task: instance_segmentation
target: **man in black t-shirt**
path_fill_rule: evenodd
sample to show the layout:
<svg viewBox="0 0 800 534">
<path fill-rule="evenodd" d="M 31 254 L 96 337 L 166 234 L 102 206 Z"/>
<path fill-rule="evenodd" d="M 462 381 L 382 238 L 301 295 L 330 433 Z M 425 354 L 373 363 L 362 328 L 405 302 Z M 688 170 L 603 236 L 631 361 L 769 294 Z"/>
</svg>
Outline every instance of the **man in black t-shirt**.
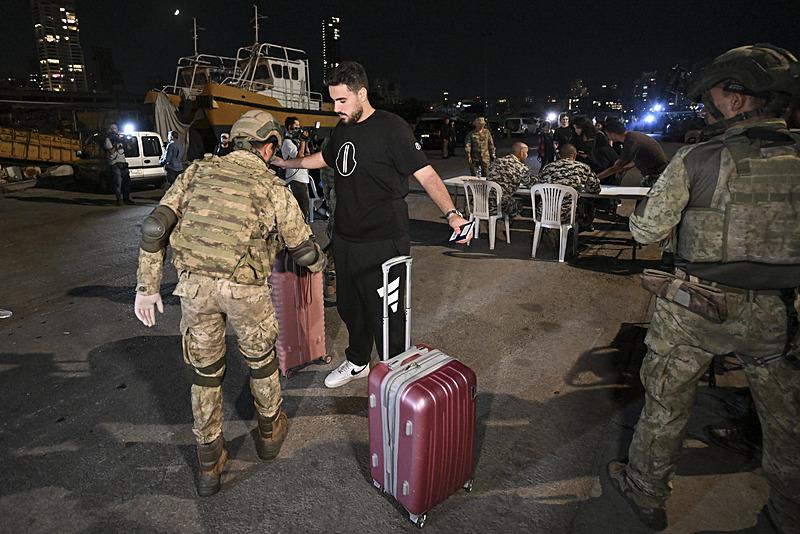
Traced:
<svg viewBox="0 0 800 534">
<path fill-rule="evenodd" d="M 615 142 L 623 142 L 623 150 L 618 160 L 609 168 L 598 175 L 598 179 L 602 180 L 608 177 L 635 167 L 639 170 L 642 176 L 641 185 L 650 188 L 657 180 L 668 164 L 668 160 L 664 151 L 660 144 L 649 136 L 641 132 L 627 131 L 621 121 L 611 119 L 606 122 L 605 128 L 610 139 Z"/>
<path fill-rule="evenodd" d="M 408 176 L 413 174 L 446 218 L 453 231 L 467 222 L 455 208 L 445 186 L 436 172 L 429 164 L 409 125 L 398 116 L 372 107 L 367 98 L 368 82 L 364 68 L 356 62 L 343 62 L 328 74 L 327 82 L 335 111 L 341 119 L 324 150 L 307 157 L 290 160 L 277 159 L 272 162 L 278 167 L 314 169 L 330 166 L 335 170 L 336 207 L 333 239 L 337 278 L 337 309 L 348 330 L 349 338 L 345 361 L 326 377 L 325 385 L 333 389 L 356 379 L 368 376 L 373 343 L 382 348 L 382 307 L 383 297 L 381 264 L 392 257 L 410 254 L 408 209 L 405 198 L 408 193 Z M 405 272 L 389 275 L 389 347 L 390 357 L 405 350 L 403 301 Z"/>
</svg>

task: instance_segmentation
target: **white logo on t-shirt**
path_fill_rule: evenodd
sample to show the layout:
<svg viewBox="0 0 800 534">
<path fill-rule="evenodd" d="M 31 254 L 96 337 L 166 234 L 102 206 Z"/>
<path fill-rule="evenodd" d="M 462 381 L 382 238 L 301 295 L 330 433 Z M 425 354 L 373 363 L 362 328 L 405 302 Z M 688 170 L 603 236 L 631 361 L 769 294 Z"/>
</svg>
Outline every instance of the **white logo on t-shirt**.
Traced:
<svg viewBox="0 0 800 534">
<path fill-rule="evenodd" d="M 420 144 L 421 143 L 416 142 L 415 144 L 415 148 L 418 150 L 421 150 L 422 148 Z"/>
<path fill-rule="evenodd" d="M 336 157 L 336 168 L 341 176 L 348 176 L 352 174 L 357 166 L 357 162 L 355 158 L 355 147 L 353 143 L 348 141 L 341 146 Z"/>
</svg>

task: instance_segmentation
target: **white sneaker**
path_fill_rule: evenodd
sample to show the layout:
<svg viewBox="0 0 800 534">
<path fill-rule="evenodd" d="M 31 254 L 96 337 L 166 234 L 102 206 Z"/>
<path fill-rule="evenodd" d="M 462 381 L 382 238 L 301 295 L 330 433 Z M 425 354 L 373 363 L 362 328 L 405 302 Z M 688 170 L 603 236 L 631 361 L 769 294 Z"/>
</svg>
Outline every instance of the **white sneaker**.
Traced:
<svg viewBox="0 0 800 534">
<path fill-rule="evenodd" d="M 369 363 L 360 368 L 346 359 L 326 377 L 324 383 L 327 388 L 336 388 L 346 384 L 355 379 L 367 377 L 370 371 Z"/>
</svg>

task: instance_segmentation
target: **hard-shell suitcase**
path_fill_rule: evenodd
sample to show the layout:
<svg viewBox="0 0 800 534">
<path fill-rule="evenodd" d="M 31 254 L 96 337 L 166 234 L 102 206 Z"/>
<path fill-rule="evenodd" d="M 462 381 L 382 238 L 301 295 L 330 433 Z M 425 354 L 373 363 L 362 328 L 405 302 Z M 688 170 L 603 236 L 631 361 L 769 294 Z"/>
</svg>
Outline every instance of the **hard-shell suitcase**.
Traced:
<svg viewBox="0 0 800 534">
<path fill-rule="evenodd" d="M 410 346 L 411 295 L 410 286 L 411 257 L 400 256 L 383 263 L 383 357 L 388 356 L 388 306 L 390 298 L 386 291 L 389 269 L 395 265 L 406 264 L 405 314 L 406 318 L 405 343 L 407 350 L 391 359 L 385 359 L 374 367 L 369 375 L 368 410 L 371 472 L 375 486 L 392 495 L 409 513 L 411 521 L 422 528 L 429 510 L 463 487 L 468 491 L 472 489 L 474 440 L 476 416 L 476 378 L 474 372 L 461 362 L 439 350 L 422 345 Z"/>
<path fill-rule="evenodd" d="M 331 357 L 326 354 L 322 273 L 312 273 L 308 269 L 296 265 L 289 254 L 284 250 L 277 255 L 269 281 L 272 287 L 272 299 L 278 323 L 279 331 L 276 347 L 281 373 L 288 378 L 297 370 L 311 363 L 330 363 Z"/>
</svg>

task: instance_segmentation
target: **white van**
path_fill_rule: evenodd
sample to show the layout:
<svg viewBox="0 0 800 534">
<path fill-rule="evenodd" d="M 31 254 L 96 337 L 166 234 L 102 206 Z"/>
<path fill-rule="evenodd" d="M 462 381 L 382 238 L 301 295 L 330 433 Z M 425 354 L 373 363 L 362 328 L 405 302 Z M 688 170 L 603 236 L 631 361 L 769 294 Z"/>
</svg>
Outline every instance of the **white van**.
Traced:
<svg viewBox="0 0 800 534">
<path fill-rule="evenodd" d="M 138 131 L 127 134 L 119 134 L 126 140 L 125 147 L 125 153 L 132 184 L 151 183 L 159 187 L 166 181 L 166 172 L 159 162 L 164 150 L 164 143 L 158 132 Z M 110 192 L 110 170 L 103 144 L 106 137 L 106 133 L 95 133 L 86 139 L 79 154 L 80 160 L 73 165 L 76 182 L 97 187 L 101 192 Z"/>
</svg>

